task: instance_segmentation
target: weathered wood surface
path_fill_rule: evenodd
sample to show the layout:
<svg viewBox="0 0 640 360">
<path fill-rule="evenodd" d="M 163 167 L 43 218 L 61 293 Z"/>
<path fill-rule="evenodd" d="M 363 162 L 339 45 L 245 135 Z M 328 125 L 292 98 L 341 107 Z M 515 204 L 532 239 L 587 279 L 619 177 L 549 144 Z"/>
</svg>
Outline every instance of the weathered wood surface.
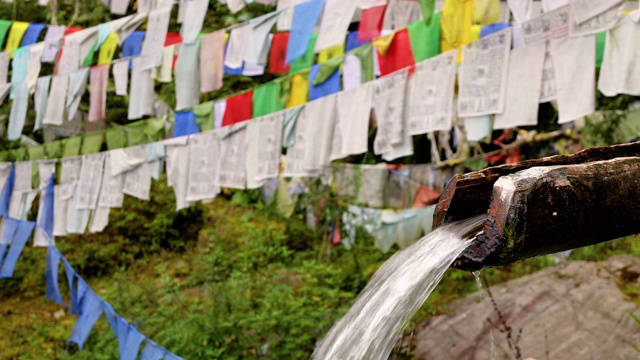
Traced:
<svg viewBox="0 0 640 360">
<path fill-rule="evenodd" d="M 633 234 L 640 233 L 640 157 L 623 157 L 609 160 L 570 165 L 535 167 L 501 177 L 493 184 L 490 205 L 484 208 L 487 216 L 482 232 L 454 263 L 455 267 L 470 270 L 476 270 L 483 267 L 503 265 L 527 258 L 585 246 Z"/>
<path fill-rule="evenodd" d="M 479 171 L 455 176 L 447 185 L 437 206 L 434 215 L 433 227 L 435 228 L 444 224 L 468 218 L 474 215 L 486 213 L 490 203 L 493 185 L 500 177 L 537 166 L 548 166 L 578 164 L 621 157 L 640 156 L 640 142 L 604 147 L 589 148 L 572 155 L 558 155 L 538 159 L 528 160 L 513 164 L 508 164 L 489 168 Z"/>
</svg>

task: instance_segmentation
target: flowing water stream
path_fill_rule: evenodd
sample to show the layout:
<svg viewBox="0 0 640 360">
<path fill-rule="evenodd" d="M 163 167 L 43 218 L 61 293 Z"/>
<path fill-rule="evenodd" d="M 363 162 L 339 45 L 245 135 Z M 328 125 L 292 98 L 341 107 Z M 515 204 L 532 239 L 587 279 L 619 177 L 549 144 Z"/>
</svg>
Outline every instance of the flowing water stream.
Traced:
<svg viewBox="0 0 640 360">
<path fill-rule="evenodd" d="M 387 359 L 393 348 L 395 341 L 405 325 L 418 310 L 441 279 L 446 270 L 460 253 L 469 245 L 470 240 L 464 240 L 479 230 L 486 216 L 479 216 L 473 218 L 442 226 L 421 239 L 411 246 L 397 253 L 384 263 L 358 297 L 354 304 L 343 318 L 333 326 L 329 333 L 320 343 L 312 355 L 312 359 L 342 360 L 351 359 Z"/>
</svg>

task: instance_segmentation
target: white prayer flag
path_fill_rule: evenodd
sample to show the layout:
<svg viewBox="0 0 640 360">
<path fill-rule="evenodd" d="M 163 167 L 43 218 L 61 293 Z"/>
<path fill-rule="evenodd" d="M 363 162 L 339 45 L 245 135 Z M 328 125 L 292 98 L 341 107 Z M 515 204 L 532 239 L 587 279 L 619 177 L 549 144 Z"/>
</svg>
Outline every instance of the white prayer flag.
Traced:
<svg viewBox="0 0 640 360">
<path fill-rule="evenodd" d="M 559 117 L 558 123 L 563 124 L 593 113 L 595 109 L 595 68 L 596 46 L 595 34 L 580 37 L 556 39 L 550 43 L 554 66 Z"/>
<path fill-rule="evenodd" d="M 408 120 L 408 133 L 412 135 L 419 135 L 434 131 L 443 131 L 451 129 L 453 114 L 453 105 L 456 69 L 457 50 L 455 49 L 419 63 L 409 81 L 409 97 L 407 114 Z"/>
<path fill-rule="evenodd" d="M 459 86 L 458 113 L 460 117 L 470 117 L 490 114 L 501 113 L 504 109 L 504 100 L 506 91 L 507 75 L 511 42 L 511 28 L 507 28 L 496 33 L 480 39 L 463 47 L 462 60 L 459 77 Z"/>
<path fill-rule="evenodd" d="M 315 46 L 315 53 L 331 47 L 344 45 L 346 32 L 356 9 L 357 1 L 353 0 L 349 1 L 337 0 L 326 0 L 323 11 L 317 39 Z"/>
<path fill-rule="evenodd" d="M 220 140 L 217 132 L 213 131 L 209 131 L 190 136 L 188 145 L 189 149 L 189 161 L 188 184 L 186 199 L 188 201 L 195 201 L 213 199 L 220 192 L 220 188 L 217 183 L 216 178 L 220 152 Z"/>
<path fill-rule="evenodd" d="M 532 126 L 537 125 L 538 109 L 542 83 L 542 77 L 546 48 L 545 42 L 538 42 L 519 49 L 512 50 L 510 58 L 506 97 L 505 109 L 502 114 L 497 114 L 495 118 L 494 129 L 503 129 L 512 128 L 518 126 Z"/>
</svg>

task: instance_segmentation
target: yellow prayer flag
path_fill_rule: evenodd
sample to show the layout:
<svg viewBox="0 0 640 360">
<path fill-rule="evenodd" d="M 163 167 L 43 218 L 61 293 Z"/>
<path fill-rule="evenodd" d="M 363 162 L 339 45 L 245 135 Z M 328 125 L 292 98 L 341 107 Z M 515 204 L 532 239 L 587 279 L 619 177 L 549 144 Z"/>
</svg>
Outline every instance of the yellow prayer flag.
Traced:
<svg viewBox="0 0 640 360">
<path fill-rule="evenodd" d="M 441 27 L 441 41 L 442 53 L 454 49 L 458 48 L 469 43 L 471 38 L 471 27 L 473 23 L 474 0 L 445 0 L 444 6 L 442 10 L 440 23 Z M 460 62 L 462 52 L 458 51 L 458 62 Z"/>
<path fill-rule="evenodd" d="M 319 52 L 318 57 L 318 63 L 322 64 L 330 60 L 338 57 L 342 55 L 344 55 L 344 47 L 345 46 L 342 45 L 338 46 L 334 46 L 326 49 Z"/>
<path fill-rule="evenodd" d="M 302 105 L 306 103 L 308 98 L 308 81 L 307 77 L 302 74 L 294 74 L 291 79 L 291 84 L 289 98 L 286 105 L 286 109 L 296 107 Z"/>
<path fill-rule="evenodd" d="M 484 25 L 496 23 L 500 18 L 501 11 L 500 0 L 475 0 L 474 18 L 474 22 L 477 24 Z"/>
<path fill-rule="evenodd" d="M 22 22 L 14 21 L 11 26 L 7 41 L 6 49 L 4 50 L 11 53 L 20 46 L 20 44 L 25 33 L 30 24 L 26 22 Z M 13 57 L 13 54 L 10 55 Z"/>
<path fill-rule="evenodd" d="M 481 36 L 481 32 L 482 26 L 480 25 L 472 25 L 471 29 L 470 30 L 470 35 L 469 42 L 473 42 L 478 40 Z"/>
<path fill-rule="evenodd" d="M 100 65 L 111 63 L 118 45 L 118 37 L 116 33 L 111 33 L 107 38 L 101 46 L 100 49 L 98 63 Z"/>
<path fill-rule="evenodd" d="M 384 56 L 387 52 L 394 38 L 395 34 L 395 32 L 392 33 L 384 36 L 382 36 L 372 41 L 373 45 L 376 46 L 377 49 L 380 54 Z"/>
</svg>

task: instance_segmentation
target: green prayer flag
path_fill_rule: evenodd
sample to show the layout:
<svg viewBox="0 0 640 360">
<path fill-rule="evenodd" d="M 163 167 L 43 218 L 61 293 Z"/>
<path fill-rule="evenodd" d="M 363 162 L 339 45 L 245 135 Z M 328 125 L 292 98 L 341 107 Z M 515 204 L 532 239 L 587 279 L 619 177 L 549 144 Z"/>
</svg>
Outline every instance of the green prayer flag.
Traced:
<svg viewBox="0 0 640 360">
<path fill-rule="evenodd" d="M 146 120 L 146 125 L 145 132 L 149 140 L 153 142 L 156 142 L 164 139 L 165 133 L 165 117 L 157 117 L 155 118 L 151 118 Z"/>
<path fill-rule="evenodd" d="M 433 17 L 430 27 L 422 21 L 418 21 L 413 23 L 408 26 L 408 30 L 413 54 L 416 62 L 419 62 L 437 55 L 440 53 L 440 14 L 436 13 Z"/>
<path fill-rule="evenodd" d="M 198 124 L 199 124 L 201 132 L 213 130 L 214 126 L 214 110 L 213 112 L 214 105 L 214 101 L 210 101 L 197 105 L 192 110 Z"/>
<path fill-rule="evenodd" d="M 315 55 L 314 51 L 317 38 L 317 34 L 313 34 L 310 39 L 306 50 L 304 54 L 300 57 L 292 62 L 290 66 L 289 74 L 292 74 L 304 69 L 310 68 L 314 62 L 313 62 Z"/>
<path fill-rule="evenodd" d="M 83 61 L 83 66 L 91 66 L 93 62 L 95 52 L 96 48 L 96 45 L 94 44 L 86 57 Z"/>
<path fill-rule="evenodd" d="M 281 102 L 281 97 L 278 91 L 279 85 L 275 82 L 270 82 L 254 89 L 252 100 L 253 102 L 252 109 L 253 107 L 253 118 L 255 118 L 273 113 L 284 109 L 284 103 Z"/>
<path fill-rule="evenodd" d="M 29 155 L 29 158 L 32 162 L 32 182 L 33 188 L 38 188 L 40 183 L 39 174 L 39 168 L 36 160 L 41 160 L 45 159 L 45 149 L 43 145 L 38 145 L 40 146 L 35 146 L 27 148 L 27 151 Z"/>
<path fill-rule="evenodd" d="M 83 139 L 80 153 L 83 155 L 92 154 L 100 152 L 102 145 L 104 141 L 104 131 L 94 133 L 85 135 L 84 135 Z"/>
<path fill-rule="evenodd" d="M 373 79 L 373 45 L 370 43 L 351 50 L 351 53 L 358 57 L 360 61 L 361 69 L 361 79 L 362 83 L 374 80 Z"/>
<path fill-rule="evenodd" d="M 127 146 L 133 146 L 145 144 L 147 143 L 147 137 L 145 132 L 146 128 L 146 124 L 143 120 L 138 122 L 132 123 L 126 126 L 126 132 Z"/>
<path fill-rule="evenodd" d="M 55 141 L 47 143 L 45 143 L 44 147 L 45 149 L 46 159 L 58 159 L 61 157 L 62 153 L 62 141 L 58 140 Z"/>
<path fill-rule="evenodd" d="M 12 21 L 6 20 L 0 20 L 0 47 L 4 48 L 3 46 L 6 39 L 6 36 L 12 24 Z"/>
<path fill-rule="evenodd" d="M 107 128 L 105 135 L 107 147 L 108 150 L 120 149 L 126 147 L 126 135 L 125 128 L 121 126 L 116 127 Z"/>
<path fill-rule="evenodd" d="M 62 154 L 62 158 L 73 157 L 80 155 L 80 151 L 82 144 L 83 137 L 77 136 L 62 140 L 64 149 Z"/>
<path fill-rule="evenodd" d="M 274 82 L 276 84 L 278 92 L 278 96 L 281 103 L 285 104 L 288 103 L 291 86 L 291 81 L 292 75 L 287 75 L 289 76 L 284 76 L 276 79 Z"/>
<path fill-rule="evenodd" d="M 424 23 L 428 26 L 433 24 L 431 23 L 435 8 L 435 0 L 419 0 L 421 10 L 423 17 Z"/>
<path fill-rule="evenodd" d="M 27 148 L 17 148 L 12 150 L 11 149 L 12 156 L 13 154 L 14 161 L 24 161 L 28 160 Z"/>
<path fill-rule="evenodd" d="M 344 54 L 337 57 L 331 59 L 321 64 L 320 63 L 320 68 L 318 73 L 312 85 L 318 85 L 323 83 L 343 64 L 344 60 Z"/>
<path fill-rule="evenodd" d="M 42 145 L 38 145 L 40 146 L 35 146 L 27 148 L 30 160 L 41 160 L 45 159 L 45 147 Z"/>
<path fill-rule="evenodd" d="M 606 39 L 606 30 L 605 32 L 601 32 L 596 34 L 596 68 L 600 68 L 603 60 L 605 43 Z"/>
</svg>

